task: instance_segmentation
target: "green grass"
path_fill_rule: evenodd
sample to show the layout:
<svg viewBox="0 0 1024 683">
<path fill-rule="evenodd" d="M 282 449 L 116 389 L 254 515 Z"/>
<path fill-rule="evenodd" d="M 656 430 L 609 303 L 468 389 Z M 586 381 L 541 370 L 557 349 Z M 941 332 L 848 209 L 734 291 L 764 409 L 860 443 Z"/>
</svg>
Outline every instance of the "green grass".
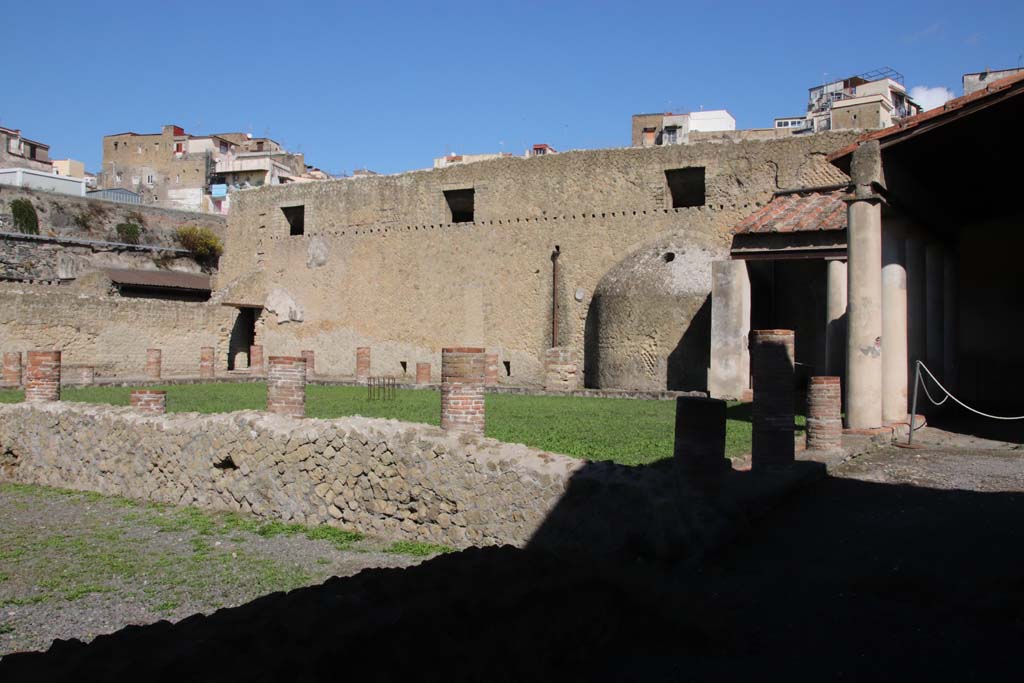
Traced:
<svg viewBox="0 0 1024 683">
<path fill-rule="evenodd" d="M 411 541 L 396 541 L 386 548 L 385 552 L 390 553 L 408 555 L 419 557 L 425 557 L 437 554 L 441 554 L 455 552 L 455 549 L 448 546 L 442 545 Z"/>
<path fill-rule="evenodd" d="M 516 443 L 590 460 L 610 460 L 621 464 L 640 465 L 671 457 L 673 451 L 675 402 L 668 401 L 501 394 L 487 394 L 487 435 L 505 442 Z M 394 401 L 367 401 L 365 387 L 311 386 L 307 387 L 307 416 L 321 418 L 359 415 L 438 425 L 441 400 L 438 392 L 426 390 L 399 390 Z M 162 386 L 167 392 L 168 411 L 211 413 L 248 409 L 262 410 L 265 406 L 265 385 L 260 383 L 214 384 Z M 749 453 L 751 441 L 751 405 L 734 403 L 728 407 L 726 456 L 736 457 Z M 116 387 L 64 388 L 61 396 L 68 401 L 127 405 L 130 389 Z M 0 390 L 0 402 L 21 401 L 21 392 Z M 798 428 L 803 426 L 803 416 L 797 416 Z"/>
</svg>

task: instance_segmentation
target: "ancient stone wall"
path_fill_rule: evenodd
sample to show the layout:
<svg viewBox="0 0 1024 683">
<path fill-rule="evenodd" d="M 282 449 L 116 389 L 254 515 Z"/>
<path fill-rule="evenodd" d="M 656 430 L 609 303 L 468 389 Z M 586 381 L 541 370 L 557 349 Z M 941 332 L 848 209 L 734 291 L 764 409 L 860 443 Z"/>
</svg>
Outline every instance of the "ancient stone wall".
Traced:
<svg viewBox="0 0 1024 683">
<path fill-rule="evenodd" d="M 591 515 L 579 515 L 576 524 L 593 526 L 609 536 L 608 514 L 614 516 L 624 538 L 635 544 L 646 534 L 661 533 L 669 526 L 684 534 L 691 514 L 706 534 L 713 524 L 696 503 L 685 513 L 671 490 L 672 475 L 646 476 L 640 469 L 597 464 L 470 435 L 451 436 L 432 426 L 356 417 L 332 420 L 304 420 L 249 411 L 217 415 L 180 414 L 164 416 L 144 415 L 129 408 L 63 403 L 33 404 L 0 405 L 0 476 L 8 480 L 94 491 L 166 503 L 245 512 L 265 518 L 308 524 L 330 524 L 395 538 L 462 546 L 528 542 L 566 496 L 572 482 L 577 493 L 573 504 L 586 504 Z M 624 491 L 632 492 L 627 508 L 601 508 L 603 498 L 621 507 Z"/>
<path fill-rule="evenodd" d="M 216 350 L 218 372 L 227 368 L 228 335 L 237 313 L 234 309 L 214 304 L 85 295 L 68 286 L 53 286 L 0 283 L 0 350 L 7 352 L 35 350 L 61 350 L 65 364 L 94 366 L 96 378 L 145 376 L 147 348 L 161 348 L 163 377 L 199 376 L 201 347 L 213 346 Z"/>
<path fill-rule="evenodd" d="M 671 322 L 675 336 L 659 331 L 649 349 L 651 373 L 643 388 L 667 387 L 668 357 L 675 351 L 710 290 L 710 262 L 727 254 L 730 227 L 769 200 L 776 189 L 833 183 L 838 172 L 824 161 L 824 154 L 849 142 L 851 135 L 831 134 L 767 141 L 585 151 L 528 159 L 501 159 L 423 172 L 264 188 L 236 193 L 229 221 L 227 247 L 216 283 L 229 304 L 266 307 L 257 339 L 271 355 L 294 353 L 296 349 L 314 349 L 323 375 L 355 375 L 355 347 L 373 347 L 374 374 L 401 374 L 401 363 L 438 362 L 441 346 L 462 345 L 492 348 L 509 367 L 498 379 L 505 384 L 538 385 L 543 382 L 543 354 L 552 344 L 552 253 L 558 248 L 558 346 L 567 346 L 583 359 L 585 330 L 593 293 L 603 275 L 636 250 L 671 236 L 680 263 L 665 269 L 669 280 L 681 277 L 675 271 L 707 266 L 709 273 L 686 276 L 704 287 Z M 703 167 L 705 196 L 701 206 L 675 206 L 665 170 Z M 453 222 L 445 191 L 473 189 L 472 222 Z M 641 292 L 629 305 L 636 319 L 650 318 Z M 285 208 L 293 215 L 298 206 L 303 214 L 302 235 L 294 235 Z"/>
<path fill-rule="evenodd" d="M 130 222 L 140 224 L 143 229 L 139 244 L 178 247 L 174 234 L 178 227 L 192 225 L 208 228 L 222 238 L 227 227 L 223 216 L 160 208 L 144 205 L 123 204 L 99 199 L 77 197 L 8 186 L 0 185 L 0 231 L 13 231 L 10 202 L 15 199 L 28 199 L 34 204 L 39 220 L 39 234 L 57 237 L 68 237 L 115 242 L 121 241 L 116 232 L 117 224 Z"/>
</svg>

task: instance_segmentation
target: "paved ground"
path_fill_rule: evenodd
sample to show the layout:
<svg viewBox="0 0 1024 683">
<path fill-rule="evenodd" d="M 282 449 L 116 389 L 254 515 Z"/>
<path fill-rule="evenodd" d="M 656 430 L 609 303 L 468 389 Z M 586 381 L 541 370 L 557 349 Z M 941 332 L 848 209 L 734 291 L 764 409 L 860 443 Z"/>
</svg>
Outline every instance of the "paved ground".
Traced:
<svg viewBox="0 0 1024 683">
<path fill-rule="evenodd" d="M 884 448 L 833 469 L 831 476 L 788 501 L 695 571 L 628 558 L 616 563 L 505 548 L 482 549 L 441 556 L 407 569 L 375 569 L 180 622 L 126 630 L 86 645 L 59 642 L 46 654 L 0 659 L 0 677 L 187 680 L 306 680 L 330 677 L 361 662 L 361 680 L 478 680 L 754 680 L 1016 680 L 1019 676 L 1018 650 L 1024 639 L 1024 479 L 1024 450 L 986 442 L 972 442 L 967 450 L 940 434 L 925 451 Z"/>
</svg>

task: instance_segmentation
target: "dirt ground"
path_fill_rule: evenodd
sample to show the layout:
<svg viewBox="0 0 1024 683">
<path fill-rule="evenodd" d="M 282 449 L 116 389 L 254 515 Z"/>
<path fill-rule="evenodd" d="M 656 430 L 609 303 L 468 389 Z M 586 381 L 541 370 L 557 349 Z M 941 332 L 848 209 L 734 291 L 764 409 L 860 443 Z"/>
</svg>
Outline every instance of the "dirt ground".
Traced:
<svg viewBox="0 0 1024 683">
<path fill-rule="evenodd" d="M 608 561 L 509 548 L 476 549 L 443 555 L 406 569 L 374 569 L 179 622 L 127 629 L 86 644 L 58 642 L 45 654 L 7 656 L 0 661 L 0 677 L 187 680 L 314 680 L 333 676 L 360 662 L 361 679 L 376 680 L 673 680 L 890 680 L 1006 680 L 1019 678 L 1018 649 L 1024 638 L 1024 478 L 1024 452 L 1019 447 L 922 432 L 928 447 L 915 451 L 886 447 L 832 468 L 828 477 L 788 499 L 699 567 L 666 566 L 637 557 Z"/>
</svg>

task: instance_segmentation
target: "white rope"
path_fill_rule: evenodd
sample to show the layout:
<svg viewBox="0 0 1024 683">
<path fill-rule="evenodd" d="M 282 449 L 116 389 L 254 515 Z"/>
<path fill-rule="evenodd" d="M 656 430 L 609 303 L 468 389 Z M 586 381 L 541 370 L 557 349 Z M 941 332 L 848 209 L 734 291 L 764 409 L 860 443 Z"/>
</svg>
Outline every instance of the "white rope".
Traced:
<svg viewBox="0 0 1024 683">
<path fill-rule="evenodd" d="M 926 381 L 922 377 L 920 383 L 928 399 L 932 404 L 936 406 L 940 406 L 944 404 L 949 398 L 948 391 L 941 401 L 937 401 L 933 398 L 928 390 Z"/>
<path fill-rule="evenodd" d="M 990 419 L 1014 421 L 1017 420 L 1024 420 L 1024 415 L 1011 417 L 991 415 L 975 409 L 965 404 L 950 393 L 935 377 L 923 362 L 917 361 L 918 365 L 923 368 L 939 388 L 946 394 L 946 398 L 952 398 L 957 404 L 971 412 Z M 925 386 L 925 392 L 928 394 L 926 386 L 923 381 L 921 386 Z M 927 397 L 932 400 L 930 395 Z"/>
</svg>

